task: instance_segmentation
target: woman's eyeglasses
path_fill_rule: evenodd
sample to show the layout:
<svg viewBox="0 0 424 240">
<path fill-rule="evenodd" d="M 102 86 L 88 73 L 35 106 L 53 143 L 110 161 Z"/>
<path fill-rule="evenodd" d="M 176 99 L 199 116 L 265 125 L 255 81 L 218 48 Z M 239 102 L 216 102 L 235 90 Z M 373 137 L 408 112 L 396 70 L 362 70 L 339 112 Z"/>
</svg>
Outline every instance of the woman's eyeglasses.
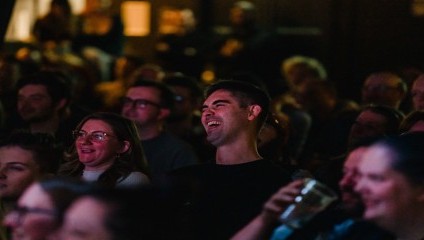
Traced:
<svg viewBox="0 0 424 240">
<path fill-rule="evenodd" d="M 72 133 L 74 139 L 77 140 L 87 139 L 92 142 L 102 142 L 106 140 L 108 136 L 109 137 L 115 137 L 115 136 L 105 132 L 101 131 L 96 131 L 89 133 L 83 130 L 74 130 Z"/>
</svg>

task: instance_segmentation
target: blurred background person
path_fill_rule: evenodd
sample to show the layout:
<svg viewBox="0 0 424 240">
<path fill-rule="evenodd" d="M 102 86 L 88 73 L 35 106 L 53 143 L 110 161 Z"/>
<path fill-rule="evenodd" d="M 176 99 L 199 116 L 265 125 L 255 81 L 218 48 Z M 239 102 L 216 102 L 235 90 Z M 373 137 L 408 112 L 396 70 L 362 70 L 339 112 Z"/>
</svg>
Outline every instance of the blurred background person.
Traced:
<svg viewBox="0 0 424 240">
<path fill-rule="evenodd" d="M 142 58 L 140 57 L 129 55 L 124 55 L 119 57 L 115 61 L 113 71 L 113 78 L 111 81 L 101 82 L 97 83 L 95 87 L 95 95 L 101 99 L 101 104 L 97 110 L 106 111 L 110 111 L 118 113 L 120 112 L 120 108 L 122 103 L 122 99 L 131 84 L 131 77 L 137 69 L 141 67 L 144 62 Z"/>
<path fill-rule="evenodd" d="M 424 110 L 424 74 L 422 74 L 418 76 L 413 82 L 410 93 L 411 93 L 412 101 L 413 106 L 412 106 L 414 110 Z"/>
<path fill-rule="evenodd" d="M 96 189 L 76 200 L 67 211 L 60 239 L 67 240 L 112 239 L 139 240 L 150 240 L 165 239 L 188 240 L 193 239 L 187 231 L 187 226 L 183 218 L 181 218 L 180 203 L 176 194 L 167 189 L 149 188 L 143 188 L 141 189 Z"/>
<path fill-rule="evenodd" d="M 16 205 L 7 215 L 2 223 L 11 230 L 11 239 L 27 239 L 34 240 L 59 239 L 58 231 L 62 224 L 65 211 L 76 198 L 90 189 L 89 185 L 87 185 L 81 182 L 68 179 L 56 178 L 48 178 L 34 183 L 27 188 L 19 199 Z"/>
<path fill-rule="evenodd" d="M 364 219 L 375 223 L 379 226 L 394 234 L 394 238 L 407 240 L 420 239 L 424 236 L 424 199 L 424 163 L 423 159 L 424 153 L 424 137 L 423 133 L 410 133 L 382 140 L 369 148 L 363 158 L 359 166 L 360 177 L 354 189 L 360 193 L 365 209 L 363 216 Z"/>
<path fill-rule="evenodd" d="M 400 106 L 407 93 L 407 86 L 405 82 L 399 76 L 394 73 L 388 72 L 376 72 L 369 75 L 365 80 L 362 87 L 362 104 L 370 104 L 385 105 L 397 109 L 399 109 Z"/>
<path fill-rule="evenodd" d="M 412 111 L 404 118 L 400 125 L 399 130 L 400 133 L 413 132 L 420 132 L 424 131 L 424 111 Z"/>
<path fill-rule="evenodd" d="M 205 63 L 210 40 L 206 33 L 200 31 L 197 27 L 197 20 L 192 10 L 188 8 L 184 8 L 168 6 L 163 8 L 160 12 L 158 35 L 155 44 L 155 57 L 160 65 L 168 72 L 180 72 L 188 76 L 191 76 L 200 79 Z"/>
<path fill-rule="evenodd" d="M 86 59 L 92 62 L 99 69 L 101 80 L 106 81 L 110 79 L 111 73 L 110 69 L 115 57 L 117 57 L 123 54 L 124 39 L 123 30 L 123 23 L 120 15 L 113 13 L 111 8 L 112 0 L 87 0 L 85 6 L 84 12 L 79 17 L 79 23 L 77 27 L 77 32 L 73 44 L 73 50 L 77 53 L 82 55 Z"/>
<path fill-rule="evenodd" d="M 26 188 L 33 182 L 47 176 L 55 175 L 58 169 L 63 154 L 61 150 L 55 147 L 53 137 L 47 134 L 38 133 L 34 134 L 27 132 L 19 132 L 11 133 L 11 135 L 1 140 L 0 145 L 0 221 L 2 221 L 4 216 L 15 206 L 18 199 Z M 0 238 L 5 239 L 5 230 L 0 226 Z"/>
<path fill-rule="evenodd" d="M 52 0 L 50 3 L 50 7 L 47 14 L 36 20 L 33 27 L 33 34 L 36 42 L 40 47 L 44 51 L 50 51 L 67 52 L 71 51 L 71 44 L 73 40 L 75 34 L 76 20 L 72 13 L 72 9 L 70 4 L 68 0 Z"/>
</svg>

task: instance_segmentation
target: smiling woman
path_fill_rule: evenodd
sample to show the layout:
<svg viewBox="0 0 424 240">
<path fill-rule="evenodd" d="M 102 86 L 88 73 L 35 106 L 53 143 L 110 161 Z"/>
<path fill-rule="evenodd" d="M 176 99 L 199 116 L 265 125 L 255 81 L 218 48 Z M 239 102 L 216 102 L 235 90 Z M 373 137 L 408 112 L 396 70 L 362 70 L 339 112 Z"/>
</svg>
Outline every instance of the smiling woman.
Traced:
<svg viewBox="0 0 424 240">
<path fill-rule="evenodd" d="M 355 188 L 355 190 L 361 194 L 365 207 L 364 218 L 374 222 L 381 227 L 395 234 L 397 239 L 412 240 L 423 239 L 424 233 L 424 133 L 410 133 L 395 137 L 385 139 L 371 146 L 365 154 L 359 166 L 359 171 L 361 176 Z"/>
<path fill-rule="evenodd" d="M 147 175 L 147 167 L 139 137 L 134 123 L 130 120 L 124 118 L 119 115 L 111 113 L 94 113 L 82 120 L 73 133 L 75 141 L 66 156 L 66 161 L 59 171 L 60 175 L 79 177 L 90 182 L 96 182 L 102 185 L 111 186 L 137 186 L 145 184 L 149 182 Z"/>
</svg>

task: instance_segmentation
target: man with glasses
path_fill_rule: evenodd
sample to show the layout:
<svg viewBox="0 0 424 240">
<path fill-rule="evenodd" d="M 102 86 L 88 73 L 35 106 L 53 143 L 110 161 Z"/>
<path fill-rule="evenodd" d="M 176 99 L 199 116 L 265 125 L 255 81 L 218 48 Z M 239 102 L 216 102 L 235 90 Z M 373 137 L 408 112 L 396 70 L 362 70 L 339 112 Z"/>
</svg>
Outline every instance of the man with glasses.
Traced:
<svg viewBox="0 0 424 240">
<path fill-rule="evenodd" d="M 198 162 L 197 156 L 189 144 L 183 141 L 177 137 L 166 131 L 164 125 L 167 118 L 169 117 L 174 106 L 175 96 L 171 90 L 162 83 L 157 82 L 144 79 L 142 76 L 135 76 L 134 84 L 127 90 L 126 95 L 123 100 L 122 113 L 123 116 L 132 120 L 136 123 L 141 140 L 148 163 L 153 182 L 166 173 L 172 170 L 185 166 L 194 164 Z"/>
</svg>

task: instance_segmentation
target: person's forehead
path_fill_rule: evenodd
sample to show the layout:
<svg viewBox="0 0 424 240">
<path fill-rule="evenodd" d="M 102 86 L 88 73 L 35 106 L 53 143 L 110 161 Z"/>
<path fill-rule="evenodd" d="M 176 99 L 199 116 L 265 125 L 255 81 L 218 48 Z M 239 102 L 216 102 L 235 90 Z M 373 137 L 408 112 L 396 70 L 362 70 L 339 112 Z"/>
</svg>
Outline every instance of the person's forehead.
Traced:
<svg viewBox="0 0 424 240">
<path fill-rule="evenodd" d="M 365 82 L 364 84 L 367 85 L 394 85 L 399 83 L 400 81 L 401 83 L 401 79 L 395 75 L 388 73 L 380 73 L 378 74 L 374 74 L 368 77 Z"/>
<path fill-rule="evenodd" d="M 361 112 L 357 118 L 356 120 L 360 122 L 371 122 L 384 124 L 386 122 L 386 118 L 382 115 L 378 113 L 376 113 L 370 110 L 364 110 L 366 111 Z"/>
<path fill-rule="evenodd" d="M 235 99 L 235 97 L 230 91 L 223 89 L 218 89 L 209 95 L 204 102 L 211 102 L 216 100 L 231 99 Z"/>
<path fill-rule="evenodd" d="M 98 119 L 89 119 L 83 124 L 81 128 L 83 130 L 90 131 L 103 131 L 112 132 L 113 129 L 112 128 L 108 123 L 102 120 Z"/>
<path fill-rule="evenodd" d="M 32 166 L 36 164 L 34 160 L 34 156 L 32 152 L 28 150 L 22 148 L 18 146 L 2 146 L 4 147 L 0 147 L 0 163 L 1 165 L 6 164 L 22 164 L 26 166 Z"/>
<path fill-rule="evenodd" d="M 132 87 L 127 91 L 127 95 L 144 95 L 155 96 L 159 97 L 160 95 L 160 90 L 154 87 L 150 86 L 134 86 L 136 87 Z"/>
<path fill-rule="evenodd" d="M 390 161 L 391 161 L 390 157 L 391 155 L 387 148 L 380 145 L 375 145 L 370 147 L 369 147 L 364 154 L 359 164 L 359 168 L 361 172 L 381 172 L 385 171 L 390 168 Z"/>
<path fill-rule="evenodd" d="M 25 85 L 19 89 L 19 94 L 44 94 L 48 95 L 47 87 L 45 85 L 39 84 L 28 84 L 26 85 Z"/>
<path fill-rule="evenodd" d="M 358 167 L 363 156 L 367 149 L 367 147 L 359 147 L 349 153 L 347 158 L 344 164 L 344 167 L 350 169 L 358 168 Z"/>
</svg>

